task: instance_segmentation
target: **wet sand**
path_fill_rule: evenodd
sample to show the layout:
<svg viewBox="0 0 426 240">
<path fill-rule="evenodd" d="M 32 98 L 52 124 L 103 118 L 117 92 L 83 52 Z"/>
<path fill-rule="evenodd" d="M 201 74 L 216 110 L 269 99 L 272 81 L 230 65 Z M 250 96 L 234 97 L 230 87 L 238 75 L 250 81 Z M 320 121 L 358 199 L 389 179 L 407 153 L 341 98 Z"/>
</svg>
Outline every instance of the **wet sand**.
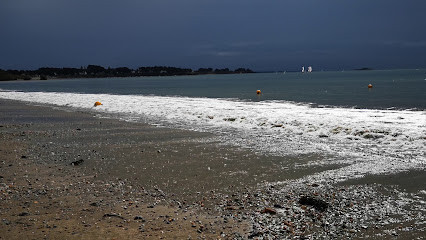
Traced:
<svg viewBox="0 0 426 240">
<path fill-rule="evenodd" d="M 213 134 L 156 127 L 140 123 L 130 123 L 85 112 L 72 112 L 45 106 L 33 106 L 13 101 L 0 100 L 0 219 L 0 239 L 58 239 L 184 239 L 204 238 L 208 239 L 285 238 L 320 238 L 329 237 L 330 228 L 322 223 L 348 206 L 332 202 L 341 197 L 341 204 L 347 196 L 346 190 L 360 189 L 365 192 L 376 190 L 387 196 L 386 187 L 380 184 L 372 188 L 363 187 L 375 182 L 376 178 L 366 178 L 366 182 L 348 182 L 340 186 L 318 186 L 314 183 L 286 187 L 270 185 L 269 182 L 286 181 L 338 166 L 298 168 L 298 164 L 323 157 L 319 156 L 276 157 L 259 155 L 249 150 L 221 145 Z M 415 220 L 403 222 L 402 226 L 414 225 L 411 231 L 395 230 L 399 225 L 387 229 L 361 226 L 370 222 L 336 223 L 335 235 L 356 238 L 368 236 L 409 238 L 422 236 L 424 225 L 416 225 Z M 322 199 L 330 205 L 326 212 L 299 203 L 300 197 L 304 195 Z M 410 176 L 419 176 L 420 181 L 425 177 L 424 171 Z M 368 200 L 353 199 L 367 206 Z M 419 204 L 411 204 L 412 209 Z M 394 184 L 384 179 L 385 183 Z M 418 195 L 419 187 L 414 193 Z M 335 191 L 333 198 L 330 192 Z"/>
</svg>

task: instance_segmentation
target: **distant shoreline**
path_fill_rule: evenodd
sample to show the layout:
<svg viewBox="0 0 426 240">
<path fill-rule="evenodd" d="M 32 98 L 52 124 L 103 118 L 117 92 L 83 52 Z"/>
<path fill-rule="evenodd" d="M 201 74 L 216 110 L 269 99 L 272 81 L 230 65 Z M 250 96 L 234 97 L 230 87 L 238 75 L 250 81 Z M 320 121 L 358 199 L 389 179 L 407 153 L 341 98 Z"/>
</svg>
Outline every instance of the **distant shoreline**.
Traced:
<svg viewBox="0 0 426 240">
<path fill-rule="evenodd" d="M 93 65 L 88 65 L 87 67 L 75 68 L 51 68 L 45 67 L 34 70 L 0 70 L 0 81 L 27 80 L 41 80 L 56 79 L 79 78 L 95 78 L 118 77 L 130 77 L 153 76 L 172 76 L 195 75 L 222 74 L 231 74 L 256 73 L 250 69 L 246 68 L 238 68 L 234 70 L 230 70 L 229 68 L 218 69 L 208 68 L 199 68 L 198 70 L 194 70 L 187 68 L 181 68 L 164 66 L 144 67 L 140 67 L 136 69 L 131 69 L 126 67 L 110 68 L 105 68 L 101 66 Z"/>
</svg>

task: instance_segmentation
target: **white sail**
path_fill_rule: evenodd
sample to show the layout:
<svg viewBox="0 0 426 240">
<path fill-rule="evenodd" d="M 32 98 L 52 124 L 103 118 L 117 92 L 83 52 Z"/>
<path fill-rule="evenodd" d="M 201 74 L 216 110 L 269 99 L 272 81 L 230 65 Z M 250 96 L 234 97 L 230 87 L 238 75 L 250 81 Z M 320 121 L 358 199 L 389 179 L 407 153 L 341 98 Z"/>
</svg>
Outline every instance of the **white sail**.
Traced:
<svg viewBox="0 0 426 240">
<path fill-rule="evenodd" d="M 305 71 L 305 69 L 303 65 L 302 68 L 301 72 L 304 73 Z"/>
<path fill-rule="evenodd" d="M 309 66 L 308 68 L 308 72 L 312 72 L 312 66 Z"/>
</svg>

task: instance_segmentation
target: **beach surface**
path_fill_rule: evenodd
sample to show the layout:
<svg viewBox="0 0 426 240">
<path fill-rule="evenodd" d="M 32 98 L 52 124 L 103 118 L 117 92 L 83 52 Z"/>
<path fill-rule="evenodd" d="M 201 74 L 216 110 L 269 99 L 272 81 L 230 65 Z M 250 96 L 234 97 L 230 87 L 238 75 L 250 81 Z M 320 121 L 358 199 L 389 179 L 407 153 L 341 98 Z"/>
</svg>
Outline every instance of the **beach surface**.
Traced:
<svg viewBox="0 0 426 240">
<path fill-rule="evenodd" d="M 325 158 L 321 155 L 307 155 L 279 157 L 262 155 L 253 151 L 224 145 L 213 134 L 158 127 L 141 123 L 121 121 L 111 115 L 69 110 L 65 107 L 39 106 L 8 100 L 0 100 L 0 239 L 194 239 L 294 239 L 360 238 L 381 239 L 423 239 L 425 234 L 426 175 L 424 169 L 394 175 L 374 176 L 333 184 L 299 181 L 302 177 L 339 167 L 331 165 L 298 167 L 314 159 Z"/>
</svg>

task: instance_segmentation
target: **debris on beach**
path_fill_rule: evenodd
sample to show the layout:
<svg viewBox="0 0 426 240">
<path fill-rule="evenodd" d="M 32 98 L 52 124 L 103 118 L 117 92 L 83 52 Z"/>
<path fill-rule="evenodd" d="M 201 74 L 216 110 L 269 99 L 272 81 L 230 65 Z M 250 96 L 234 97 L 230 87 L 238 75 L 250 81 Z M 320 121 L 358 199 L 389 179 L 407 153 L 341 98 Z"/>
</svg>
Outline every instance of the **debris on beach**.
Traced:
<svg viewBox="0 0 426 240">
<path fill-rule="evenodd" d="M 76 166 L 80 165 L 85 161 L 83 159 L 79 159 L 79 160 L 74 161 L 69 165 Z"/>
<path fill-rule="evenodd" d="M 104 104 L 100 103 L 102 102 L 97 101 L 94 103 L 94 107 L 96 107 Z"/>
<path fill-rule="evenodd" d="M 103 218 L 110 217 L 114 217 L 119 218 L 124 220 L 125 218 L 118 214 L 114 213 L 107 213 L 103 215 Z"/>
<path fill-rule="evenodd" d="M 326 210 L 328 207 L 328 203 L 320 199 L 317 199 L 313 197 L 306 196 L 302 196 L 299 201 L 300 204 L 303 205 L 309 205 L 316 209 L 317 210 L 322 212 Z"/>
<path fill-rule="evenodd" d="M 267 213 L 273 215 L 277 214 L 277 211 L 275 209 L 267 207 L 266 207 L 260 212 L 263 213 Z"/>
</svg>

